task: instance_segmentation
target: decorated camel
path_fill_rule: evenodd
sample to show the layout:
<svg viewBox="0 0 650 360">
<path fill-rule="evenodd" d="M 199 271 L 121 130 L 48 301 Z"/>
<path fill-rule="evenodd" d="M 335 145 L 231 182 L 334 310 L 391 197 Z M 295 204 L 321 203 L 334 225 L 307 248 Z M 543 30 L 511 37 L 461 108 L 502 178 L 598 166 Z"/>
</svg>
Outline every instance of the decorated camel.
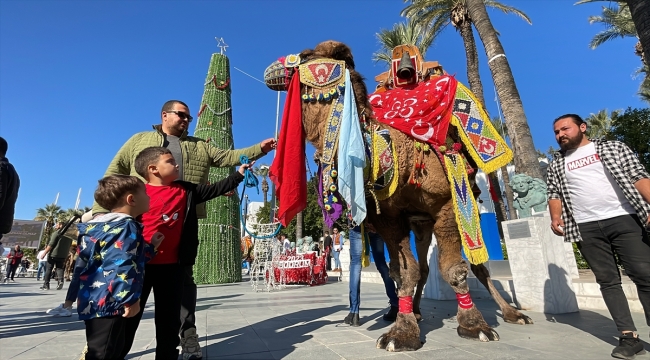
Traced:
<svg viewBox="0 0 650 360">
<path fill-rule="evenodd" d="M 474 273 L 496 301 L 506 322 L 517 324 L 532 324 L 532 320 L 506 302 L 492 284 L 488 270 L 483 264 L 488 258 L 481 236 L 477 209 L 470 180 L 477 167 L 487 172 L 494 171 L 512 159 L 512 153 L 491 126 L 485 113 L 468 89 L 446 74 L 437 62 L 424 62 L 415 46 L 402 46 L 394 49 L 392 70 L 377 77 L 379 84 L 375 93 L 369 96 L 361 75 L 356 71 L 351 50 L 343 43 L 326 41 L 309 50 L 281 58 L 266 69 L 264 82 L 275 91 L 287 90 L 279 147 L 269 175 L 276 185 L 280 206 L 277 218 L 286 225 L 306 204 L 305 139 L 316 147 L 315 159 L 319 166 L 319 188 L 325 222 L 331 225 L 347 205 L 350 222 L 354 224 L 370 223 L 385 240 L 390 256 L 390 276 L 398 284 L 399 312 L 394 326 L 377 340 L 377 347 L 391 351 L 417 350 L 422 346 L 418 324 L 422 291 L 428 275 L 427 252 L 434 233 L 439 247 L 439 271 L 456 293 L 458 303 L 458 336 L 483 341 L 497 341 L 500 335 L 487 324 L 471 299 L 466 278 L 469 270 L 461 255 L 462 246 Z M 413 230 L 420 263 L 415 260 L 409 244 L 409 233 Z"/>
</svg>

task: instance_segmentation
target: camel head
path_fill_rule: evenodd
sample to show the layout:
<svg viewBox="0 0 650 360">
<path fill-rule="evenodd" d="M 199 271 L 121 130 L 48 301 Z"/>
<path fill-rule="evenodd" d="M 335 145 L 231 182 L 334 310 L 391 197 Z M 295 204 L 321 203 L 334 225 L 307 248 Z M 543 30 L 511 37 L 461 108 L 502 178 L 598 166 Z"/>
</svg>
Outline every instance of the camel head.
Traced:
<svg viewBox="0 0 650 360">
<path fill-rule="evenodd" d="M 372 117 L 371 107 L 368 101 L 367 92 L 363 77 L 356 71 L 353 57 L 350 48 L 345 44 L 331 40 L 320 43 L 313 49 L 307 49 L 298 54 L 287 55 L 272 63 L 265 71 L 265 82 L 270 89 L 277 91 L 284 91 L 288 89 L 291 81 L 297 73 L 300 78 L 300 91 L 302 102 L 302 118 L 307 140 L 317 149 L 315 156 L 316 159 L 320 158 L 323 136 L 325 125 L 330 115 L 333 106 L 337 105 L 337 99 L 345 89 L 345 70 L 349 69 L 359 116 Z"/>
</svg>

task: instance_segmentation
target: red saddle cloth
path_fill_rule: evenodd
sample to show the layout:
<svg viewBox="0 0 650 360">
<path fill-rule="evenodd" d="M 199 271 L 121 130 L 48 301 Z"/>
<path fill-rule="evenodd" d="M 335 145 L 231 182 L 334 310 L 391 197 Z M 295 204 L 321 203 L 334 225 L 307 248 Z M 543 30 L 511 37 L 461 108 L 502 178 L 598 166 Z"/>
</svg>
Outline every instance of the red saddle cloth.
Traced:
<svg viewBox="0 0 650 360">
<path fill-rule="evenodd" d="M 409 87 L 397 88 L 384 92 L 369 95 L 369 101 L 373 108 L 374 114 L 377 120 L 390 126 L 418 140 L 436 146 L 445 144 L 449 123 L 451 119 L 454 104 L 457 82 L 452 76 L 444 75 Z"/>
</svg>

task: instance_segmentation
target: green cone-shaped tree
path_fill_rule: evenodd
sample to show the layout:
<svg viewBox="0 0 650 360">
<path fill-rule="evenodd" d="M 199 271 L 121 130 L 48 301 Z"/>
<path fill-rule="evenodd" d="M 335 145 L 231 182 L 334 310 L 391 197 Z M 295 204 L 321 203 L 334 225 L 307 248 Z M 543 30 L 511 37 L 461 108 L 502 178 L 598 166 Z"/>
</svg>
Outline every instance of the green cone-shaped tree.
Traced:
<svg viewBox="0 0 650 360">
<path fill-rule="evenodd" d="M 194 276 L 196 284 L 211 284 L 237 282 L 241 280 L 240 222 L 239 215 L 239 199 L 236 192 L 230 196 L 222 196 L 206 203 L 207 218 L 199 221 L 199 237 L 200 243 L 194 271 Z M 194 135 L 221 149 L 234 149 L 232 130 L 231 91 L 230 82 L 229 60 L 224 54 L 212 54 L 208 72 L 204 86 L 204 91 L 198 116 L 198 122 Z M 232 168 L 210 168 L 209 182 L 213 183 L 229 176 L 236 169 Z"/>
</svg>

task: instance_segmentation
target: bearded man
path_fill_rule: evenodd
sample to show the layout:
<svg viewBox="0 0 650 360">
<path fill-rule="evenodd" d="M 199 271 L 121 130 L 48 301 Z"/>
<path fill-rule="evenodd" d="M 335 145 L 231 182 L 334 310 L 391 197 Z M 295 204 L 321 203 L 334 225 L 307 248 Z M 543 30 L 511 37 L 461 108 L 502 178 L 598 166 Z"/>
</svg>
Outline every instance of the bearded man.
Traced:
<svg viewBox="0 0 650 360">
<path fill-rule="evenodd" d="M 647 228 L 650 223 L 650 176 L 631 149 L 622 142 L 590 139 L 586 136 L 587 125 L 579 115 L 569 114 L 558 117 L 554 122 L 555 137 L 561 149 L 548 167 L 548 202 L 551 218 L 551 230 L 569 242 L 576 242 L 579 249 L 591 268 L 600 287 L 603 298 L 621 336 L 611 355 L 617 358 L 630 359 L 645 350 L 637 335 L 626 297 L 621 286 L 621 278 L 615 255 L 619 259 L 630 279 L 636 284 L 638 295 L 644 309 L 647 324 L 650 325 L 650 246 Z"/>
</svg>

